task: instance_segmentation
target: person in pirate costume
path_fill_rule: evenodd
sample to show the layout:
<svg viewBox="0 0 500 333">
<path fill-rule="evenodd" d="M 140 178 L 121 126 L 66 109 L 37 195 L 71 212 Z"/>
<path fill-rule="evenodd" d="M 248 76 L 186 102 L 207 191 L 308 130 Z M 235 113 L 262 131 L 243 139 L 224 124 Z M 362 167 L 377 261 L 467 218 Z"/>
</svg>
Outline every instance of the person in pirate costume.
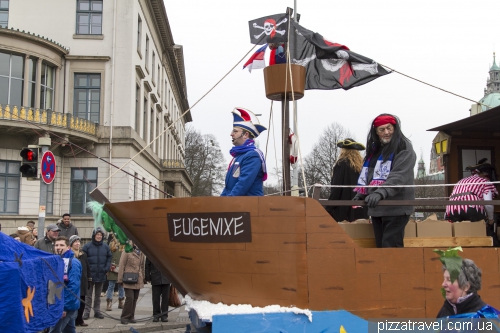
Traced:
<svg viewBox="0 0 500 333">
<path fill-rule="evenodd" d="M 337 147 L 341 148 L 340 155 L 334 167 L 330 185 L 356 185 L 363 163 L 363 158 L 359 151 L 365 150 L 365 146 L 349 138 L 347 138 L 337 143 Z M 327 209 L 330 214 L 337 222 L 346 221 L 352 222 L 358 219 L 368 219 L 367 207 L 355 206 L 332 206 Z M 356 194 L 351 187 L 332 187 L 329 200 L 352 200 Z"/>
<path fill-rule="evenodd" d="M 391 187 L 393 186 L 414 184 L 414 169 L 416 161 L 416 156 L 410 140 L 404 136 L 401 130 L 401 125 L 398 117 L 390 114 L 381 114 L 373 120 L 370 131 L 367 137 L 367 150 L 363 165 L 358 181 L 359 187 L 355 189 L 357 193 L 353 200 L 364 200 L 368 207 L 368 214 L 371 218 L 374 231 L 377 248 L 388 247 L 403 247 L 404 229 L 413 211 L 413 206 L 378 206 L 379 200 L 415 200 L 414 187 Z M 368 185 L 375 187 L 362 187 Z"/>
<path fill-rule="evenodd" d="M 258 137 L 266 128 L 260 124 L 256 116 L 249 110 L 242 108 L 236 108 L 232 111 L 233 115 L 233 129 L 231 133 L 232 140 L 234 147 L 229 151 L 233 158 L 229 165 L 225 180 L 225 186 L 221 196 L 263 196 L 263 183 L 267 178 L 267 174 L 266 165 L 263 153 L 255 145 L 254 139 Z"/>
<path fill-rule="evenodd" d="M 471 172 L 471 176 L 461 179 L 454 187 L 449 200 L 454 201 L 471 200 L 475 201 L 482 200 L 489 201 L 499 194 L 492 182 L 497 180 L 496 170 L 490 163 L 486 163 L 487 158 L 479 160 L 477 165 L 466 167 L 466 170 Z M 474 222 L 487 219 L 489 223 L 493 224 L 494 218 L 494 209 L 493 205 L 462 205 L 459 204 L 446 206 L 446 219 L 452 222 L 467 221 Z"/>
</svg>

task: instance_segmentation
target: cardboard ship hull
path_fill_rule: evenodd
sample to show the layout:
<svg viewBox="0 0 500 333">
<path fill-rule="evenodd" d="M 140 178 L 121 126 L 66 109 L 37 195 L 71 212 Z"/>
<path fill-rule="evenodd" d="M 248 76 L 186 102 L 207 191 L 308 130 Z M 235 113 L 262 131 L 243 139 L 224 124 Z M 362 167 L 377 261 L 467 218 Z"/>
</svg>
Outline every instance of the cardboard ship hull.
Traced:
<svg viewBox="0 0 500 333">
<path fill-rule="evenodd" d="M 194 299 L 227 304 L 248 304 L 261 307 L 275 304 L 313 310 L 346 310 L 363 318 L 414 318 L 435 317 L 443 302 L 440 290 L 443 277 L 442 266 L 432 248 L 360 248 L 317 201 L 309 198 L 287 197 L 194 197 L 114 203 L 106 203 L 105 209 L 130 238 L 137 243 L 150 259 L 164 271 L 183 294 L 188 294 Z M 473 259 L 483 271 L 482 289 L 479 293 L 484 301 L 500 309 L 500 257 L 497 248 L 465 248 L 463 257 Z M 245 225 L 227 219 L 218 231 L 220 236 L 229 237 L 229 242 L 217 238 L 208 218 L 200 225 L 200 218 L 235 213 L 248 213 L 249 219 Z M 174 236 L 183 234 L 198 234 L 194 238 L 178 241 Z M 251 239 L 240 241 L 229 236 L 239 233 L 245 234 Z"/>
</svg>

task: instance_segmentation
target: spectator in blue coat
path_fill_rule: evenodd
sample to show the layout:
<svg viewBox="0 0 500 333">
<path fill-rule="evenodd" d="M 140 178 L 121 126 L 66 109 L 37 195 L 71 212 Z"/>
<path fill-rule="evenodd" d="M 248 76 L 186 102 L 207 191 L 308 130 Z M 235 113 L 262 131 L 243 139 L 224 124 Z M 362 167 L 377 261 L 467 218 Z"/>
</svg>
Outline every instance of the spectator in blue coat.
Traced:
<svg viewBox="0 0 500 333">
<path fill-rule="evenodd" d="M 92 241 L 84 245 L 82 251 L 86 254 L 90 268 L 90 274 L 92 279 L 89 283 L 88 292 L 85 299 L 86 305 L 83 316 L 83 320 L 89 319 L 90 309 L 92 305 L 92 298 L 94 297 L 94 317 L 100 319 L 104 318 L 100 310 L 100 297 L 103 285 L 106 280 L 106 273 L 110 270 L 112 254 L 108 245 L 103 242 L 104 238 L 104 231 L 99 227 L 93 231 L 92 237 Z M 94 296 L 91 294 L 94 290 Z"/>
<path fill-rule="evenodd" d="M 56 253 L 62 256 L 65 264 L 64 271 L 64 281 L 65 285 L 64 292 L 64 306 L 62 316 L 55 326 L 51 327 L 49 333 L 71 332 L 76 332 L 75 323 L 80 305 L 80 287 L 82 268 L 80 261 L 74 259 L 74 254 L 70 247 L 68 237 L 60 236 L 55 240 L 54 248 Z"/>
<path fill-rule="evenodd" d="M 225 180 L 225 186 L 221 196 L 263 196 L 263 183 L 267 178 L 267 173 L 264 155 L 255 145 L 254 139 L 258 137 L 266 128 L 260 124 L 257 118 L 251 111 L 241 108 L 235 108 L 233 111 L 233 129 L 231 133 L 232 140 L 234 147 L 229 151 L 233 158 L 228 169 Z"/>
</svg>

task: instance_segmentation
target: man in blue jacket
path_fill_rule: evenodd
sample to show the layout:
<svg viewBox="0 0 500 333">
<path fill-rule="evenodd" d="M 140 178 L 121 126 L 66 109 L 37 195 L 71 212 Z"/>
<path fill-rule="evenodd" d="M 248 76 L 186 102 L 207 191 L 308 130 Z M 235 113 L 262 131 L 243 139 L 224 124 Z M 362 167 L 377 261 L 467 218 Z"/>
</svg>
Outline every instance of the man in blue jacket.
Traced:
<svg viewBox="0 0 500 333">
<path fill-rule="evenodd" d="M 82 251 L 86 253 L 90 269 L 91 280 L 89 284 L 88 292 L 85 298 L 86 305 L 82 319 L 85 320 L 89 318 L 90 312 L 92 305 L 92 299 L 94 298 L 93 308 L 94 312 L 94 317 L 100 319 L 104 318 L 100 310 L 100 296 L 104 282 L 106 281 L 106 273 L 110 270 L 112 254 L 108 245 L 104 241 L 104 231 L 99 227 L 93 231 L 92 237 L 92 241 L 84 245 Z M 94 295 L 91 294 L 94 290 Z"/>
<path fill-rule="evenodd" d="M 75 320 L 77 316 L 80 305 L 80 286 L 82 270 L 81 264 L 78 260 L 74 260 L 74 252 L 70 249 L 68 237 L 60 236 L 55 240 L 54 248 L 55 252 L 63 258 L 65 264 L 64 271 L 64 281 L 65 285 L 64 292 L 64 308 L 61 319 L 57 323 L 56 325 L 50 328 L 50 333 L 71 332 L 75 332 Z"/>
<path fill-rule="evenodd" d="M 267 178 L 266 164 L 263 153 L 256 147 L 253 139 L 258 137 L 266 128 L 260 124 L 257 118 L 251 111 L 241 108 L 235 108 L 233 111 L 233 129 L 231 133 L 232 140 L 234 147 L 229 151 L 233 158 L 228 169 L 225 180 L 225 187 L 220 196 L 263 196 L 263 183 Z"/>
</svg>

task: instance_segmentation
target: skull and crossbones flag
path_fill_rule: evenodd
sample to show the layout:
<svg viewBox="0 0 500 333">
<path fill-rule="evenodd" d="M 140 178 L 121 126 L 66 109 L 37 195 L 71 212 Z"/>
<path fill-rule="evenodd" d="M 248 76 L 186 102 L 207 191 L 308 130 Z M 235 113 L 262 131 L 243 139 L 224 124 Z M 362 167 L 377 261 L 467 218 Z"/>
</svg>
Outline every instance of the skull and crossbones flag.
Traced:
<svg viewBox="0 0 500 333">
<path fill-rule="evenodd" d="M 373 60 L 351 51 L 346 46 L 328 41 L 322 35 L 313 32 L 301 26 L 297 23 L 291 20 L 290 50 L 292 63 L 301 65 L 306 67 L 306 90 L 316 89 L 325 90 L 342 89 L 347 90 L 367 83 L 379 77 L 391 73 L 386 69 Z"/>
<path fill-rule="evenodd" d="M 287 14 L 283 13 L 284 14 L 277 14 L 256 19 L 249 22 L 250 42 L 253 44 L 261 45 L 267 43 L 281 43 L 286 42 L 288 36 L 287 34 L 289 17 L 288 19 Z"/>
</svg>

